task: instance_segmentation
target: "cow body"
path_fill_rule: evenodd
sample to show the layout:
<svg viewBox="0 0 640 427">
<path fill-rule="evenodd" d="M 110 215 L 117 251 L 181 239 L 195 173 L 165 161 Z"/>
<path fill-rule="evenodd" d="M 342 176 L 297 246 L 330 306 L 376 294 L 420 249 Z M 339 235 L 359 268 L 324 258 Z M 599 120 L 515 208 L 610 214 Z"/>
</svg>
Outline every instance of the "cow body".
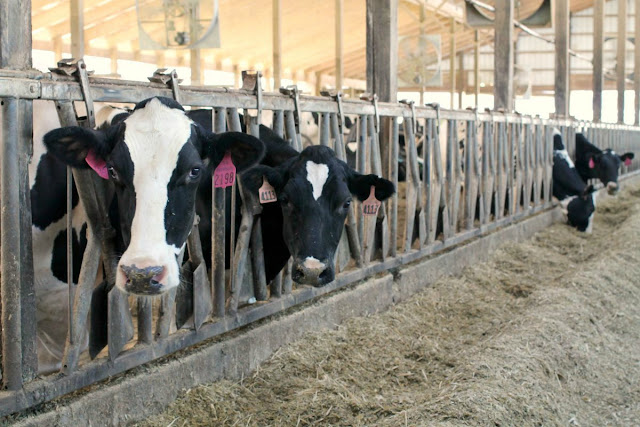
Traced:
<svg viewBox="0 0 640 427">
<path fill-rule="evenodd" d="M 619 156 L 615 151 L 608 149 L 602 150 L 591 143 L 587 139 L 582 133 L 577 133 L 575 141 L 576 143 L 576 159 L 575 166 L 582 180 L 586 182 L 590 179 L 599 179 L 606 188 L 610 195 L 616 194 L 619 188 L 618 181 L 619 170 L 622 163 L 629 165 L 631 161 L 634 157 L 634 153 L 629 152 Z"/>
<path fill-rule="evenodd" d="M 553 196 L 559 200 L 563 212 L 567 217 L 569 224 L 580 230 L 591 234 L 596 205 L 596 195 L 592 185 L 586 185 L 580 176 L 574 164 L 570 158 L 564 145 L 562 139 L 560 132 L 556 130 L 554 133 L 554 151 L 552 176 L 553 180 Z"/>
</svg>

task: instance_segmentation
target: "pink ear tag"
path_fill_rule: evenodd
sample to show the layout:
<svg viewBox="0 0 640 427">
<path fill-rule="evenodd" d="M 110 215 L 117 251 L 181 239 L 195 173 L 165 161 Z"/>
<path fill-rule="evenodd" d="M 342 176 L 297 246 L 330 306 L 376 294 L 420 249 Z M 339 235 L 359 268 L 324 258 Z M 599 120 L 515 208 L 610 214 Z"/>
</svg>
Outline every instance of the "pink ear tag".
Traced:
<svg viewBox="0 0 640 427">
<path fill-rule="evenodd" d="M 86 163 L 103 179 L 109 179 L 109 175 L 106 163 L 104 160 L 96 156 L 95 152 L 90 149 L 85 159 Z"/>
<path fill-rule="evenodd" d="M 364 215 L 376 215 L 380 206 L 381 206 L 381 202 L 375 198 L 375 186 L 371 186 L 371 191 L 369 196 L 366 200 L 362 202 L 362 209 Z"/>
<path fill-rule="evenodd" d="M 214 188 L 225 188 L 233 185 L 235 181 L 236 175 L 236 168 L 232 161 L 230 153 L 227 151 L 219 165 L 216 168 L 214 174 Z"/>
<path fill-rule="evenodd" d="M 265 177 L 263 177 L 263 185 L 259 189 L 259 199 L 261 204 L 271 203 L 277 201 L 277 196 L 274 187 L 271 185 L 269 183 Z"/>
<path fill-rule="evenodd" d="M 633 161 L 629 158 L 626 158 L 624 161 L 625 166 L 630 166 L 632 162 Z"/>
<path fill-rule="evenodd" d="M 591 169 L 595 168 L 595 164 L 593 158 L 590 158 L 589 163 L 589 168 Z"/>
</svg>

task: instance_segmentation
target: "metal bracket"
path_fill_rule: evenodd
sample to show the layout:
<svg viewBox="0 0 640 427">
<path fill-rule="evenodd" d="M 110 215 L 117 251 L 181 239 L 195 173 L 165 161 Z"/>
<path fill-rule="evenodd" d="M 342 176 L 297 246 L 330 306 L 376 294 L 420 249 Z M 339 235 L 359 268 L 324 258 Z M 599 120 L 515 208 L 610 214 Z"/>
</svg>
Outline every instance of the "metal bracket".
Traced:
<svg viewBox="0 0 640 427">
<path fill-rule="evenodd" d="M 245 115 L 246 113 L 245 122 L 249 116 L 261 118 L 262 108 L 262 91 L 261 82 L 262 72 L 258 71 L 251 71 L 243 70 L 241 74 L 242 74 L 242 80 L 243 84 L 241 89 L 251 91 L 256 95 L 257 101 L 257 112 L 256 116 L 251 116 L 249 112 L 251 109 L 245 109 Z"/>
<path fill-rule="evenodd" d="M 181 103 L 181 97 L 179 85 L 183 80 L 178 78 L 177 71 L 176 73 L 175 69 L 170 71 L 166 68 L 160 68 L 155 71 L 151 77 L 148 77 L 148 80 L 153 83 L 158 83 L 169 86 L 172 90 L 173 96 L 177 102 Z"/>
<path fill-rule="evenodd" d="M 360 97 L 361 100 L 372 102 L 374 107 L 374 114 L 375 120 L 374 122 L 375 132 L 379 134 L 380 124 L 380 117 L 378 109 L 378 99 L 377 94 L 374 93 L 373 95 L 367 94 L 362 94 Z M 414 115 L 414 135 L 416 130 L 415 123 L 415 112 Z"/>
<path fill-rule="evenodd" d="M 280 93 L 290 96 L 294 102 L 294 120 L 296 132 L 298 134 L 300 134 L 299 123 L 300 125 L 300 113 L 299 92 L 299 88 L 295 85 L 291 85 L 289 86 L 280 88 Z"/>
<path fill-rule="evenodd" d="M 407 105 L 411 108 L 412 118 L 412 122 L 413 132 L 415 136 L 417 132 L 417 124 L 415 108 L 415 102 L 410 100 L 402 100 L 399 102 Z M 437 112 L 438 116 L 438 122 L 437 124 L 439 128 L 439 104 L 438 106 Z"/>
<path fill-rule="evenodd" d="M 437 129 L 436 129 L 439 136 L 440 128 L 439 130 L 440 124 L 440 104 L 438 103 L 430 103 L 428 104 L 424 104 L 434 109 L 436 112 L 436 123 Z"/>
<path fill-rule="evenodd" d="M 342 100 L 343 94 L 339 91 L 332 90 L 330 91 L 322 91 L 320 95 L 331 97 L 336 101 L 337 105 L 337 114 L 339 131 L 342 136 L 344 133 L 343 128 L 344 130 L 344 121 L 342 104 Z"/>
<path fill-rule="evenodd" d="M 68 59 L 63 59 L 57 63 L 57 67 L 49 68 L 50 71 L 57 74 L 71 76 L 76 76 L 80 85 L 86 108 L 87 116 L 84 120 L 76 116 L 78 122 L 82 127 L 95 128 L 95 113 L 93 101 L 91 96 L 88 76 L 94 73 L 91 71 L 87 71 L 86 64 L 82 58 L 77 59 L 67 58 Z"/>
</svg>

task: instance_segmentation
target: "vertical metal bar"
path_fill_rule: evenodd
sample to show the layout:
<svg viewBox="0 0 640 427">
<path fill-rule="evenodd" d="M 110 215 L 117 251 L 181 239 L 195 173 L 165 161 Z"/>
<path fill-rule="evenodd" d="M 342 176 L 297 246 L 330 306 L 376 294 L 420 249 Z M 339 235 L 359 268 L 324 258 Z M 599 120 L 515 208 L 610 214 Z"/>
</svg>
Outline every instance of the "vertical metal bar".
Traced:
<svg viewBox="0 0 640 427">
<path fill-rule="evenodd" d="M 138 325 L 138 342 L 148 344 L 153 341 L 152 299 L 148 297 L 137 297 Z"/>
<path fill-rule="evenodd" d="M 330 132 L 330 121 L 328 113 L 321 113 L 318 115 L 320 122 L 320 144 L 324 146 L 329 146 Z"/>
<path fill-rule="evenodd" d="M 213 204 L 212 215 L 212 274 L 212 280 L 214 300 L 214 315 L 220 318 L 224 317 L 225 313 L 225 287 L 225 252 L 226 248 L 225 223 L 225 189 L 218 189 L 214 188 L 212 179 Z M 215 108 L 215 118 L 214 129 L 217 134 L 226 131 L 226 108 Z"/>
<path fill-rule="evenodd" d="M 617 101 L 618 123 L 624 123 L 624 103 L 626 83 L 626 42 L 627 36 L 626 32 L 627 20 L 627 0 L 618 0 L 618 6 L 617 27 L 618 31 L 617 36 L 616 73 L 617 93 Z"/>
<path fill-rule="evenodd" d="M 20 251 L 21 234 L 20 217 L 21 209 L 19 186 L 19 151 L 18 146 L 19 136 L 19 108 L 17 99 L 5 98 L 2 102 L 2 119 L 3 143 L 0 148 L 2 163 L 1 178 L 1 186 L 3 209 L 0 221 L 2 233 L 0 239 L 0 254 L 2 262 L 2 272 L 0 279 L 2 306 L 2 343 L 3 381 L 6 388 L 10 390 L 19 390 L 22 386 L 22 333 Z"/>
<path fill-rule="evenodd" d="M 358 144 L 357 159 L 357 169 L 359 173 L 366 174 L 367 144 L 367 123 L 368 117 L 365 115 L 360 115 L 358 124 L 360 132 Z M 364 225 L 363 216 L 360 212 L 359 216 L 358 227 L 358 233 L 360 240 L 361 253 L 364 253 L 363 246 L 365 238 L 364 235 Z"/>
<path fill-rule="evenodd" d="M 284 137 L 284 115 L 282 110 L 275 110 L 277 111 L 273 111 L 273 130 L 278 136 L 283 137 Z"/>
<path fill-rule="evenodd" d="M 285 125 L 287 136 L 287 138 L 291 141 L 291 145 L 298 151 L 302 151 L 301 138 L 296 129 L 295 122 L 294 112 L 290 111 L 285 111 Z"/>
<path fill-rule="evenodd" d="M 74 335 L 73 326 L 72 311 L 74 294 L 73 271 L 73 216 L 72 199 L 73 177 L 72 172 L 70 167 L 66 167 L 66 210 L 67 214 L 66 223 L 67 228 L 66 237 L 67 276 L 68 296 L 68 328 L 71 345 L 74 343 L 73 339 Z"/>
<path fill-rule="evenodd" d="M 504 109 L 510 111 L 513 107 L 513 78 L 514 48 L 513 37 L 514 0 L 505 0 L 502 7 L 496 8 L 495 18 L 494 57 L 494 109 Z"/>
<path fill-rule="evenodd" d="M 391 179 L 396 189 L 398 189 L 398 166 L 399 144 L 399 125 L 397 117 L 393 117 L 391 123 L 391 143 L 389 147 L 391 153 L 389 157 L 390 165 L 389 167 Z M 391 222 L 390 229 L 390 240 L 391 256 L 394 257 L 397 255 L 397 226 L 398 204 L 398 195 L 396 190 L 392 197 L 389 206 Z"/>
</svg>

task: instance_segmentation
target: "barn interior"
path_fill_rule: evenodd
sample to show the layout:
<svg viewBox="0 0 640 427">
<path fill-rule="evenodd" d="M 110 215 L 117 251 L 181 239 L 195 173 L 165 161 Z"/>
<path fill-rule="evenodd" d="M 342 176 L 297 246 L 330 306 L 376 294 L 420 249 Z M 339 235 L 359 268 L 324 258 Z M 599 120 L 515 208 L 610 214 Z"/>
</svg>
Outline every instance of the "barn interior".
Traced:
<svg viewBox="0 0 640 427">
<path fill-rule="evenodd" d="M 218 48 L 186 48 L 176 43 L 168 48 L 149 50 L 148 38 L 166 36 L 170 30 L 152 21 L 180 3 L 147 0 L 32 0 L 33 50 L 34 67 L 44 71 L 63 57 L 83 57 L 96 75 L 144 81 L 158 68 L 174 67 L 185 84 L 239 87 L 241 70 L 261 70 L 266 90 L 296 83 L 304 92 L 317 95 L 324 89 L 340 87 L 346 96 L 356 97 L 367 90 L 366 73 L 366 2 L 355 0 L 317 2 L 290 0 L 229 0 L 195 2 L 203 20 L 211 20 L 217 9 Z M 591 101 L 594 88 L 594 52 L 601 49 L 602 101 L 616 103 L 619 69 L 624 69 L 624 123 L 634 123 L 634 78 L 635 2 L 573 0 L 560 2 L 548 0 L 517 0 L 514 5 L 514 94 L 516 111 L 526 114 L 554 115 L 555 63 L 557 29 L 553 25 L 556 11 L 568 2 L 569 99 L 569 114 L 583 120 L 621 121 L 614 108 L 594 114 Z M 437 103 L 448 108 L 493 108 L 494 76 L 494 0 L 399 0 L 397 11 L 398 98 Z M 619 50 L 616 41 L 625 33 L 626 41 Z M 627 20 L 620 20 L 622 6 Z"/>
</svg>

